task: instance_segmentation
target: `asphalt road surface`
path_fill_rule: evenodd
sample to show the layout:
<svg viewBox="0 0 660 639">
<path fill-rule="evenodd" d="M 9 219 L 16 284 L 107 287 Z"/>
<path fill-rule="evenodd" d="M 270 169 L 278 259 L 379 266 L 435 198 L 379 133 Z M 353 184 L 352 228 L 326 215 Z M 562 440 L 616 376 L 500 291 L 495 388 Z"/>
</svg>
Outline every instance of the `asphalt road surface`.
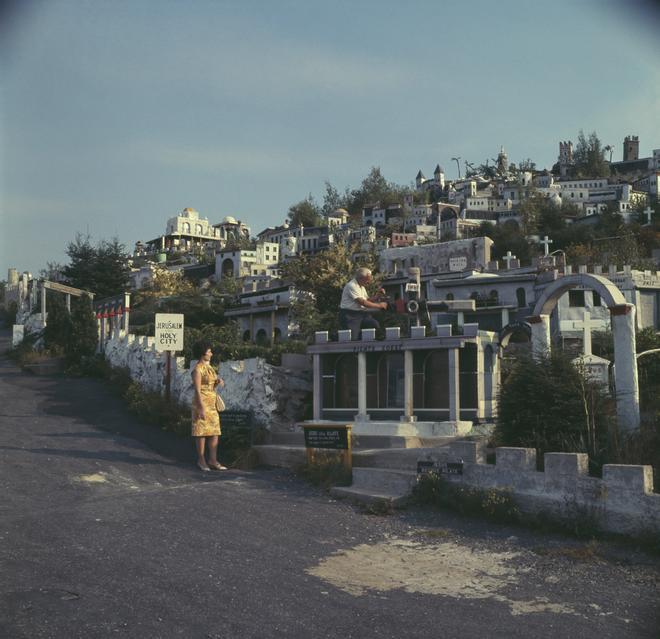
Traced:
<svg viewBox="0 0 660 639">
<path fill-rule="evenodd" d="M 191 443 L 138 424 L 114 394 L 99 381 L 35 376 L 23 373 L 0 357 L 0 638 L 184 637 L 189 638 L 468 638 L 476 637 L 595 638 L 660 637 L 660 559 L 623 545 L 603 542 L 590 543 L 462 518 L 449 513 L 409 510 L 386 516 L 370 515 L 303 483 L 288 472 L 268 470 L 201 473 L 193 464 Z"/>
</svg>

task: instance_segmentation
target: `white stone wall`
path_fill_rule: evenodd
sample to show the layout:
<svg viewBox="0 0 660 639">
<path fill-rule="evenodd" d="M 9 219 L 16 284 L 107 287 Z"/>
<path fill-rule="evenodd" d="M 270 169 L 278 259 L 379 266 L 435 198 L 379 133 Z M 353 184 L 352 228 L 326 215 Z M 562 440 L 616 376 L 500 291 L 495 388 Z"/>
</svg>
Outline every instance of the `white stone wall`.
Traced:
<svg viewBox="0 0 660 639">
<path fill-rule="evenodd" d="M 652 466 L 624 465 L 612 464 L 603 466 L 603 479 L 588 476 L 588 455 L 580 453 L 545 453 L 543 473 L 536 470 L 536 453 L 535 449 L 506 447 L 496 448 L 496 465 L 485 464 L 484 443 L 463 441 L 450 444 L 450 461 L 463 460 L 463 475 L 447 476 L 449 481 L 480 489 L 495 489 L 509 492 L 521 512 L 542 513 L 570 522 L 580 517 L 594 522 L 604 531 L 636 535 L 660 534 L 660 494 L 653 492 Z"/>
<path fill-rule="evenodd" d="M 265 427 L 274 432 L 292 430 L 296 421 L 302 420 L 306 403 L 311 402 L 311 366 L 280 367 L 271 365 L 260 357 L 246 360 L 221 362 L 219 374 L 225 382 L 225 388 L 221 393 L 228 410 L 252 411 L 255 423 Z M 146 390 L 164 393 L 166 355 L 155 350 L 154 338 L 129 334 L 114 337 L 105 344 L 105 357 L 112 367 L 129 369 L 131 378 Z M 184 357 L 172 358 L 171 379 L 171 396 L 174 401 L 185 406 L 191 406 L 193 392 L 191 369 L 185 367 Z"/>
</svg>

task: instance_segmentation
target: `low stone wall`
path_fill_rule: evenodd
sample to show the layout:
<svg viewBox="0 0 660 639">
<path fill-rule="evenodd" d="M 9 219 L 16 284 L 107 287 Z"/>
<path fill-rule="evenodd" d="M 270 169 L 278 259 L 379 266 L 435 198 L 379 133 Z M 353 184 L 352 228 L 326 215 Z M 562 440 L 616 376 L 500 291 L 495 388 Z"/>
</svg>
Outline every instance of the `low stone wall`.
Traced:
<svg viewBox="0 0 660 639">
<path fill-rule="evenodd" d="M 218 375 L 225 381 L 225 389 L 221 393 L 228 410 L 252 411 L 255 423 L 275 432 L 292 431 L 296 422 L 303 419 L 306 404 L 311 403 L 311 369 L 293 361 L 292 367 L 269 365 L 262 357 L 244 360 L 221 362 Z M 112 367 L 128 369 L 132 379 L 146 390 L 163 393 L 165 385 L 166 354 L 156 351 L 154 338 L 125 334 L 114 337 L 105 343 L 104 355 Z M 190 368 L 186 368 L 184 357 L 172 358 L 171 369 L 171 398 L 179 404 L 188 406 L 192 403 L 193 389 Z"/>
<path fill-rule="evenodd" d="M 536 472 L 536 453 L 535 449 L 506 447 L 496 448 L 496 465 L 485 463 L 485 448 L 483 442 L 453 442 L 450 446 L 450 458 L 464 460 L 463 475 L 447 475 L 448 481 L 482 489 L 508 490 L 521 512 L 549 514 L 561 519 L 589 518 L 604 531 L 635 535 L 660 534 L 660 494 L 653 493 L 652 466 L 623 465 L 613 464 L 603 466 L 603 479 L 588 476 L 588 455 L 579 453 L 546 453 L 544 457 L 544 472 Z"/>
</svg>

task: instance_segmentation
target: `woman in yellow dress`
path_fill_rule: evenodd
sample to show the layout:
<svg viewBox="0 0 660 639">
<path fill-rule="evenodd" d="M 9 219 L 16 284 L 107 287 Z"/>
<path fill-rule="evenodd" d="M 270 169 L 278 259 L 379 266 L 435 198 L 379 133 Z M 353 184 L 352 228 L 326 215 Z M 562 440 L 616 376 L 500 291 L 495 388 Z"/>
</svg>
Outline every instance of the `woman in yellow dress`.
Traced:
<svg viewBox="0 0 660 639">
<path fill-rule="evenodd" d="M 191 434 L 195 441 L 197 456 L 197 464 L 201 471 L 218 470 L 227 470 L 227 468 L 219 463 L 217 457 L 218 442 L 221 432 L 220 417 L 216 407 L 216 386 L 224 387 L 224 381 L 219 378 L 211 364 L 212 350 L 209 342 L 197 342 L 193 348 L 193 356 L 199 359 L 192 373 L 194 392 L 192 404 L 192 423 Z M 208 464 L 205 457 L 205 449 L 208 441 Z"/>
</svg>

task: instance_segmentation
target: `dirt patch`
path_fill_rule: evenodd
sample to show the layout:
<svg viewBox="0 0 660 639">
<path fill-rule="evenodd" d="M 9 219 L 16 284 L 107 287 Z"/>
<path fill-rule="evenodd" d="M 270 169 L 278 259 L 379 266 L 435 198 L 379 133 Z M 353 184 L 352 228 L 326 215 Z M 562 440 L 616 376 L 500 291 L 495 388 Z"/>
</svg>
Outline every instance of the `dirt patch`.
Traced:
<svg viewBox="0 0 660 639">
<path fill-rule="evenodd" d="M 93 473 L 95 474 L 81 475 L 76 478 L 80 481 L 88 483 L 107 483 L 108 479 L 104 475 L 100 473 Z"/>
<path fill-rule="evenodd" d="M 520 555 L 512 552 L 499 553 L 475 549 L 450 542 L 428 544 L 400 539 L 390 539 L 373 545 L 363 544 L 337 553 L 321 561 L 318 565 L 306 571 L 311 574 L 354 596 L 363 596 L 371 591 L 380 592 L 395 590 L 465 599 L 477 599 L 492 598 L 507 604 L 514 615 L 542 612 L 569 614 L 580 614 L 567 604 L 551 602 L 542 596 L 526 601 L 514 600 L 503 594 L 503 590 L 518 583 L 518 576 L 523 574 L 523 570 L 517 569 L 512 560 Z"/>
</svg>

